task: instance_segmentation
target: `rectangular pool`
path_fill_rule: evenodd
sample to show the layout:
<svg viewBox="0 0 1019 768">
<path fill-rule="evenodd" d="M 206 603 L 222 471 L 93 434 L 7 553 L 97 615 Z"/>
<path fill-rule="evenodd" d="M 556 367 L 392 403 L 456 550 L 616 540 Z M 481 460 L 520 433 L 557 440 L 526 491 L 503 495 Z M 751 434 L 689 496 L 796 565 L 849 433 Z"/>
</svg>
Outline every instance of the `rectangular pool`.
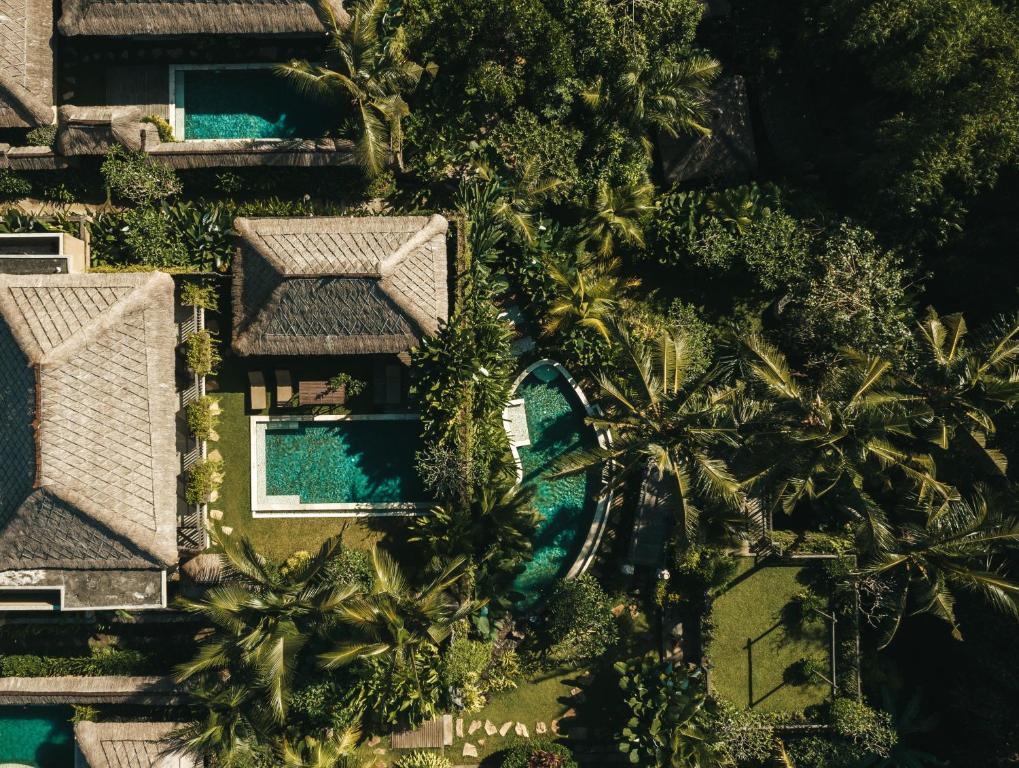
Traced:
<svg viewBox="0 0 1019 768">
<path fill-rule="evenodd" d="M 9 764 L 42 768 L 68 768 L 74 764 L 74 746 L 73 727 L 70 722 L 72 712 L 70 707 L 54 706 L 0 706 L 0 765 Z"/>
<path fill-rule="evenodd" d="M 417 415 L 401 414 L 283 417 L 252 416 L 252 495 L 254 516 L 286 515 L 329 516 L 381 513 L 403 514 L 431 506 L 415 469 L 415 453 L 421 445 L 421 425 Z"/>
<path fill-rule="evenodd" d="M 170 68 L 171 97 L 173 101 L 174 131 L 176 138 L 185 140 L 218 139 L 291 139 L 320 137 L 337 124 L 335 115 L 309 95 L 300 94 L 268 65 L 177 65 Z"/>
</svg>

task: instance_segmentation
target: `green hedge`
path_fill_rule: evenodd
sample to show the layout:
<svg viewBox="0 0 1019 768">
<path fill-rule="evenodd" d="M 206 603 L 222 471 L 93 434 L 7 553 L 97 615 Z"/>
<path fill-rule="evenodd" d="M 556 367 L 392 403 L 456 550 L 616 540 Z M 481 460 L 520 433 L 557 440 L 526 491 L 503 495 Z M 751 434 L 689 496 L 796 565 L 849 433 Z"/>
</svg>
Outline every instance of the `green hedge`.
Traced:
<svg viewBox="0 0 1019 768">
<path fill-rule="evenodd" d="M 153 659 L 142 651 L 105 648 L 94 651 L 91 656 L 75 657 L 59 657 L 28 655 L 8 655 L 0 656 L 0 676 L 6 677 L 100 676 L 105 675 L 124 675 L 141 674 L 151 671 L 153 667 Z"/>
</svg>

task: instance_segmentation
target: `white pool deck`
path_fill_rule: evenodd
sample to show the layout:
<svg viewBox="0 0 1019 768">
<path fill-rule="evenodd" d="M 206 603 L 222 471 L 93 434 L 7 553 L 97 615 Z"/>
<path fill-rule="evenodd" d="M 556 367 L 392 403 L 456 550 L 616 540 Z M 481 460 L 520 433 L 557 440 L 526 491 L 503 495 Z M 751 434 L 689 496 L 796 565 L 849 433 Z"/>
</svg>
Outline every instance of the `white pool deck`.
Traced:
<svg viewBox="0 0 1019 768">
<path fill-rule="evenodd" d="M 304 503 L 299 496 L 267 494 L 266 475 L 265 434 L 268 429 L 284 429 L 302 422 L 373 421 L 407 421 L 420 419 L 418 414 L 334 414 L 330 415 L 250 415 L 251 496 L 252 516 L 256 518 L 309 518 L 381 516 L 412 516 L 420 514 L 434 505 L 429 502 L 360 502 Z"/>
</svg>

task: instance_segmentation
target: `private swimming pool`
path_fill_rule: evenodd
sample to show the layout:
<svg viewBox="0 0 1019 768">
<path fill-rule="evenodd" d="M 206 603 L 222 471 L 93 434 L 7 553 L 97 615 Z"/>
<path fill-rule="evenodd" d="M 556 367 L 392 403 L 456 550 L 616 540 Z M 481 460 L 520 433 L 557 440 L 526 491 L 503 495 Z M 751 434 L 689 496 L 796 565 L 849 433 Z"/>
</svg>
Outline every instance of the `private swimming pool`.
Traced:
<svg viewBox="0 0 1019 768">
<path fill-rule="evenodd" d="M 521 482 L 535 486 L 535 506 L 544 519 L 537 532 L 533 559 L 514 583 L 514 588 L 525 595 L 527 606 L 536 602 L 547 587 L 559 579 L 583 569 L 597 544 L 604 515 L 603 502 L 598 501 L 601 479 L 598 471 L 553 480 L 548 475 L 549 468 L 561 457 L 575 450 L 596 447 L 599 439 L 595 431 L 585 420 L 588 413 L 586 400 L 567 372 L 556 362 L 542 360 L 528 367 L 517 380 L 506 416 L 510 437 L 522 471 Z"/>
<path fill-rule="evenodd" d="M 170 85 L 173 104 L 174 132 L 177 139 L 287 139 L 320 137 L 336 123 L 333 115 L 310 97 L 301 95 L 268 65 L 177 65 L 170 68 Z"/>
<path fill-rule="evenodd" d="M 68 768 L 74 763 L 73 746 L 73 728 L 69 721 L 72 713 L 69 707 L 42 707 L 0 706 L 0 765 L 7 764 L 30 766 L 34 768 Z"/>
<path fill-rule="evenodd" d="M 407 414 L 283 417 L 252 416 L 252 495 L 254 516 L 339 516 L 372 513 L 404 514 L 428 506 L 428 498 L 415 470 L 415 453 L 420 445 L 421 428 L 418 416 Z"/>
</svg>

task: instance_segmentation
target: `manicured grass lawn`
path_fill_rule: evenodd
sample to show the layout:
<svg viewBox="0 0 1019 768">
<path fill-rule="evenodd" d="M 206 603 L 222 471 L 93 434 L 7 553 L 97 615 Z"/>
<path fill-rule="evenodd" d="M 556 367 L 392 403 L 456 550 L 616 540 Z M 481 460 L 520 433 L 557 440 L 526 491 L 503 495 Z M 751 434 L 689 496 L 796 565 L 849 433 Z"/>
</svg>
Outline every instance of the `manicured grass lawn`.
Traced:
<svg viewBox="0 0 1019 768">
<path fill-rule="evenodd" d="M 823 703 L 831 691 L 827 684 L 792 685 L 783 681 L 787 669 L 802 658 L 814 658 L 830 663 L 830 624 L 815 622 L 802 629 L 789 630 L 783 622 L 783 611 L 797 593 L 804 589 L 809 580 L 811 566 L 755 566 L 752 558 L 741 558 L 738 571 L 715 600 L 712 615 L 715 625 L 714 636 L 707 650 L 711 665 L 711 685 L 718 694 L 738 705 L 769 711 L 800 712 L 809 706 Z"/>
<path fill-rule="evenodd" d="M 209 452 L 218 451 L 224 463 L 224 481 L 217 501 L 210 504 L 210 510 L 217 509 L 223 512 L 222 525 L 233 529 L 232 536 L 248 536 L 259 552 L 273 559 L 284 558 L 297 549 L 316 550 L 324 539 L 343 531 L 345 544 L 357 548 L 367 548 L 404 526 L 400 518 L 333 518 L 255 519 L 251 512 L 250 487 L 250 423 L 245 408 L 245 395 L 236 372 L 227 368 L 219 380 L 221 390 L 209 393 L 218 399 L 222 411 L 217 429 L 219 440 L 209 444 Z"/>
</svg>

